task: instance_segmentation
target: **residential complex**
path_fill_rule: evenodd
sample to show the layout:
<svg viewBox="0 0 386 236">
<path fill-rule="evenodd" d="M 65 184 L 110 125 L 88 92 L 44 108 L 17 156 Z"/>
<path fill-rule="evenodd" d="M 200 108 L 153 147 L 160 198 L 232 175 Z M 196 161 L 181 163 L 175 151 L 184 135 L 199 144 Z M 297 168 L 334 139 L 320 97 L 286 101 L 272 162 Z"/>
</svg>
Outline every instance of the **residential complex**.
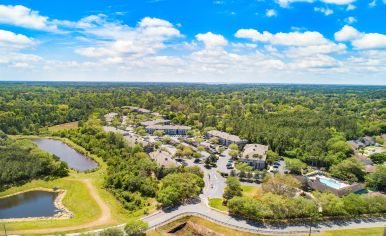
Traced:
<svg viewBox="0 0 386 236">
<path fill-rule="evenodd" d="M 218 138 L 219 142 L 219 144 L 226 146 L 227 146 L 234 143 L 240 146 L 241 146 L 247 143 L 247 141 L 246 140 L 242 140 L 240 137 L 224 132 L 216 130 L 211 130 L 206 133 L 206 136 L 209 138 L 215 137 Z"/>
<path fill-rule="evenodd" d="M 187 133 L 187 131 L 191 130 L 191 127 L 180 125 L 150 125 L 145 127 L 146 131 L 151 134 L 155 132 L 157 130 L 163 131 L 165 133 L 163 134 L 174 135 L 186 135 Z"/>
</svg>

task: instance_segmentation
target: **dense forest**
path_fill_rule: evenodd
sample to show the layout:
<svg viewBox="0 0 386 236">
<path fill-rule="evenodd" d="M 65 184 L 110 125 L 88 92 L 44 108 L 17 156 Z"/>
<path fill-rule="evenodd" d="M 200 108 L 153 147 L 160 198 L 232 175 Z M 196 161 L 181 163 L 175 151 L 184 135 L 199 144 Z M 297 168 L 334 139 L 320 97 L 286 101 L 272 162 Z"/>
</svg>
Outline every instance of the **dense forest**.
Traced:
<svg viewBox="0 0 386 236">
<path fill-rule="evenodd" d="M 85 121 L 93 113 L 103 114 L 128 105 L 138 106 L 160 112 L 176 123 L 188 125 L 200 131 L 211 128 L 215 128 L 235 134 L 247 139 L 251 142 L 257 142 L 269 145 L 272 150 L 279 155 L 302 160 L 308 164 L 327 168 L 348 157 L 346 140 L 367 135 L 378 135 L 386 132 L 386 87 L 377 86 L 353 86 L 269 85 L 216 85 L 194 84 L 152 84 L 130 83 L 19 83 L 3 82 L 0 87 L 0 129 L 9 134 L 34 134 L 46 132 L 44 127 L 71 121 Z"/>
<path fill-rule="evenodd" d="M 67 164 L 61 161 L 53 155 L 40 150 L 36 145 L 29 140 L 17 140 L 9 138 L 4 133 L 0 138 L 0 191 L 11 185 L 23 183 L 32 179 L 40 178 L 61 177 L 68 175 L 68 169 Z"/>
</svg>

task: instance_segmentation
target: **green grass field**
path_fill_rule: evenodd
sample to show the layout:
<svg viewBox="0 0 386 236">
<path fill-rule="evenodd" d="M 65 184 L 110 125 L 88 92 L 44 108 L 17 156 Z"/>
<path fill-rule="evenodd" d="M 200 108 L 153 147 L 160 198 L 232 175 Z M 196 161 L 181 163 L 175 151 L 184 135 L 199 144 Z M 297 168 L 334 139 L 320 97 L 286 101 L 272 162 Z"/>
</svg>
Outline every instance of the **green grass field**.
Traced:
<svg viewBox="0 0 386 236">
<path fill-rule="evenodd" d="M 64 130 L 76 128 L 78 127 L 78 122 L 76 121 L 74 122 L 70 122 L 57 125 L 56 125 L 49 127 L 48 128 L 49 131 L 53 131 Z"/>
<path fill-rule="evenodd" d="M 335 230 L 323 231 L 319 234 L 316 235 L 327 236 L 343 236 L 347 235 L 352 236 L 380 236 L 384 235 L 384 228 L 359 228 L 361 229 L 342 230 Z"/>
<path fill-rule="evenodd" d="M 210 206 L 221 211 L 226 211 L 226 212 L 228 211 L 228 207 L 223 205 L 222 202 L 223 204 L 223 199 L 221 198 L 211 198 L 213 199 L 209 199 L 209 206 Z"/>
<path fill-rule="evenodd" d="M 256 186 L 241 186 L 241 187 L 243 191 L 243 196 L 250 197 L 255 197 L 261 193 L 261 188 Z"/>
</svg>

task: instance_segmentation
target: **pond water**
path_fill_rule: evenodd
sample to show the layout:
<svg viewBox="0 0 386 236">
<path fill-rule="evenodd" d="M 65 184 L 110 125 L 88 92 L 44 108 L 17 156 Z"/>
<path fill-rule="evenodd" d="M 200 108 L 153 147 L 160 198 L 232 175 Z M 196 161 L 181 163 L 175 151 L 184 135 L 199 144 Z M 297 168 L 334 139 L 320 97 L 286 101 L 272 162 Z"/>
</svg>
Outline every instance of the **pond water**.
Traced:
<svg viewBox="0 0 386 236">
<path fill-rule="evenodd" d="M 37 144 L 39 148 L 55 155 L 59 157 L 63 161 L 67 163 L 70 168 L 80 171 L 85 171 L 94 169 L 98 167 L 98 164 L 93 160 L 79 153 L 70 147 L 66 144 L 58 140 L 51 139 L 45 138 L 38 139 L 34 139 L 33 142 Z"/>
<path fill-rule="evenodd" d="M 21 193 L 8 197 L 4 198 L 0 198 L 0 219 L 16 218 L 39 217 L 43 217 L 54 216 L 58 210 L 54 204 L 55 198 L 57 197 L 57 193 L 38 190 Z"/>
</svg>

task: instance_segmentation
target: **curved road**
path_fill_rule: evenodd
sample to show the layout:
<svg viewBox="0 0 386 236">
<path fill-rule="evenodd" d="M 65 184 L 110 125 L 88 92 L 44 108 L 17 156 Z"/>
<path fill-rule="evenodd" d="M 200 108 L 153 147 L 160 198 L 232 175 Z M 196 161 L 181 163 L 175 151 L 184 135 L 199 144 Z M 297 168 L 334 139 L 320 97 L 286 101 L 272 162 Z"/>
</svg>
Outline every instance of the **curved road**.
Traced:
<svg viewBox="0 0 386 236">
<path fill-rule="evenodd" d="M 308 233 L 310 229 L 310 224 L 300 224 L 286 225 L 281 227 L 279 226 L 269 226 L 247 221 L 242 219 L 238 219 L 212 209 L 206 204 L 206 196 L 202 194 L 197 202 L 186 205 L 180 206 L 176 208 L 164 211 L 161 211 L 155 214 L 143 218 L 143 220 L 149 224 L 149 228 L 153 228 L 161 226 L 181 216 L 189 215 L 193 213 L 225 226 L 245 231 L 257 233 L 277 234 L 290 233 Z M 386 224 L 386 219 L 377 219 L 379 220 L 337 222 L 325 223 L 321 223 L 312 226 L 312 231 L 315 232 L 322 230 L 347 229 L 362 228 L 384 227 Z"/>
</svg>

